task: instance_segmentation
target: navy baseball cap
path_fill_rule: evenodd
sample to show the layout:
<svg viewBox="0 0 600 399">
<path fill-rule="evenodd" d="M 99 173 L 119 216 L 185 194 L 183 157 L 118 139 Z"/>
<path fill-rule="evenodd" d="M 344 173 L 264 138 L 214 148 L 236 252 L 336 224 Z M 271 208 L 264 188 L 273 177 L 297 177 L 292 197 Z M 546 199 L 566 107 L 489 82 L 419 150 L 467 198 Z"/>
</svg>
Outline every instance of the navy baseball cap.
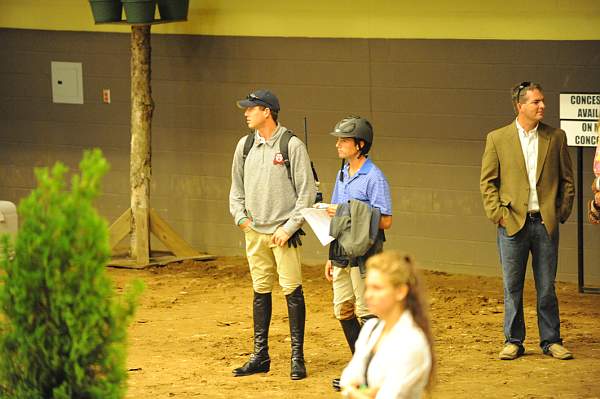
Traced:
<svg viewBox="0 0 600 399">
<path fill-rule="evenodd" d="M 245 99 L 237 101 L 237 106 L 242 109 L 244 108 L 256 106 L 263 106 L 269 109 L 274 112 L 279 112 L 280 108 L 278 99 L 275 94 L 274 94 L 268 90 L 264 90 L 260 89 L 262 90 L 257 90 L 249 94 Z"/>
</svg>

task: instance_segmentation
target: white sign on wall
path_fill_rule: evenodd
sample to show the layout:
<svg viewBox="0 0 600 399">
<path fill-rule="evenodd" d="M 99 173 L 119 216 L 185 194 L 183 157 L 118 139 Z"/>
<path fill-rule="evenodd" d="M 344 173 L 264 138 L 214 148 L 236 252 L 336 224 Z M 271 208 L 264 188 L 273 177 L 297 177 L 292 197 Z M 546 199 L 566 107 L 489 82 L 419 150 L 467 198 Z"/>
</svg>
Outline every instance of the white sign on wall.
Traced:
<svg viewBox="0 0 600 399">
<path fill-rule="evenodd" d="M 599 137 L 597 132 L 600 115 L 600 93 L 560 93 L 560 126 L 566 133 L 569 146 L 585 146 L 594 147 L 598 144 Z"/>
</svg>

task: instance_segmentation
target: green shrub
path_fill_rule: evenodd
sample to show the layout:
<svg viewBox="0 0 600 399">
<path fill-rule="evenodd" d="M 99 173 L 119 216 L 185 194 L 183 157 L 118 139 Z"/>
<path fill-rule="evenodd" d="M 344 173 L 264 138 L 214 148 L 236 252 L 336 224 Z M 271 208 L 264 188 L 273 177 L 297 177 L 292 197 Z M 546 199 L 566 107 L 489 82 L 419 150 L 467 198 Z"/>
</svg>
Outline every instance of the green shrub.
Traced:
<svg viewBox="0 0 600 399">
<path fill-rule="evenodd" d="M 66 167 L 59 162 L 50 170 L 42 168 L 36 170 L 38 185 L 19 205 L 20 229 L 13 247 L 5 236 L 1 263 L 0 302 L 2 313 L 0 317 L 0 397 L 14 399 L 57 398 L 122 398 L 126 388 L 125 350 L 127 325 L 133 315 L 135 304 L 142 288 L 138 281 L 124 296 L 117 297 L 105 270 L 110 253 L 107 224 L 97 213 L 93 206 L 93 201 L 99 193 L 101 179 L 108 170 L 108 164 L 98 149 L 85 152 L 80 165 L 80 175 L 73 175 L 69 191 L 65 182 Z"/>
</svg>

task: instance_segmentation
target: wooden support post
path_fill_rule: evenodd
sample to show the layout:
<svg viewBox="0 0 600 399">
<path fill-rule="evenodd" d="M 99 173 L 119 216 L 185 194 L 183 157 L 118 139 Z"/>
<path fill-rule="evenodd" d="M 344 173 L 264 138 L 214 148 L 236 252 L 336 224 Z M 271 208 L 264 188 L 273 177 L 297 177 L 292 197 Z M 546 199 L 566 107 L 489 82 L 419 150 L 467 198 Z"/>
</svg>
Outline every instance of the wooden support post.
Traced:
<svg viewBox="0 0 600 399">
<path fill-rule="evenodd" d="M 159 216 L 155 210 L 151 208 L 150 211 L 150 227 L 151 233 L 155 235 L 176 257 L 189 257 L 200 256 L 199 252 L 194 249 L 173 230 L 170 225 Z"/>
<path fill-rule="evenodd" d="M 126 237 L 131 231 L 131 210 L 129 207 L 109 228 L 109 240 L 110 248 L 114 249 L 118 243 Z"/>
<path fill-rule="evenodd" d="M 151 124 L 154 106 L 151 94 L 151 60 L 150 25 L 133 25 L 131 39 L 131 147 L 130 170 L 131 208 L 131 255 L 140 264 L 145 264 L 149 262 L 149 242 L 148 219 L 151 170 Z"/>
<path fill-rule="evenodd" d="M 132 246 L 133 258 L 136 259 L 139 264 L 147 264 L 150 259 L 150 247 L 149 243 L 150 239 L 149 232 L 149 220 L 148 209 L 140 207 L 136 209 L 134 216 L 135 222 L 135 229 L 131 234 L 137 238 L 135 247 Z"/>
<path fill-rule="evenodd" d="M 129 259 L 113 259 L 109 265 L 124 267 L 140 268 L 152 265 L 163 265 L 172 261 L 188 259 L 214 259 L 213 256 L 201 254 L 195 250 L 172 229 L 150 206 L 151 156 L 151 126 L 154 104 L 151 94 L 151 60 L 150 25 L 132 25 L 131 44 L 131 134 L 130 179 L 131 200 L 130 206 L 110 227 L 110 245 L 114 255 L 115 246 L 131 232 Z M 171 257 L 151 258 L 150 241 L 150 233 L 155 234 L 175 256 Z"/>
</svg>

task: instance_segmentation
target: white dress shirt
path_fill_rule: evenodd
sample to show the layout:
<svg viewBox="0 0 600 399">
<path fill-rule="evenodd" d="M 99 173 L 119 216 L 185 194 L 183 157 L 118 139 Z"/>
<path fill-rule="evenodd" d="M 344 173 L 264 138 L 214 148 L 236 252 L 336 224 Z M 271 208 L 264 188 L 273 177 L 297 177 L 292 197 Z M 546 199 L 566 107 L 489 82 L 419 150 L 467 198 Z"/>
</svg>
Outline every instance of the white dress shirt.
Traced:
<svg viewBox="0 0 600 399">
<path fill-rule="evenodd" d="M 352 386 L 356 384 L 360 385 L 368 383 L 369 388 L 378 388 L 376 398 L 381 399 L 408 398 L 414 399 L 421 398 L 431 370 L 431 353 L 426 337 L 422 331 L 415 323 L 410 311 L 406 310 L 391 330 L 383 339 L 368 366 L 365 379 L 365 370 L 367 366 L 367 361 L 384 328 L 385 322 L 378 319 L 370 319 L 364 325 L 356 342 L 356 348 L 354 356 L 343 372 L 340 381 L 340 387 Z"/>
<path fill-rule="evenodd" d="M 526 167 L 530 189 L 529 192 L 528 211 L 539 212 L 539 204 L 536 185 L 538 149 L 538 135 L 537 131 L 539 124 L 531 130 L 526 132 L 516 119 L 516 124 Z"/>
</svg>

